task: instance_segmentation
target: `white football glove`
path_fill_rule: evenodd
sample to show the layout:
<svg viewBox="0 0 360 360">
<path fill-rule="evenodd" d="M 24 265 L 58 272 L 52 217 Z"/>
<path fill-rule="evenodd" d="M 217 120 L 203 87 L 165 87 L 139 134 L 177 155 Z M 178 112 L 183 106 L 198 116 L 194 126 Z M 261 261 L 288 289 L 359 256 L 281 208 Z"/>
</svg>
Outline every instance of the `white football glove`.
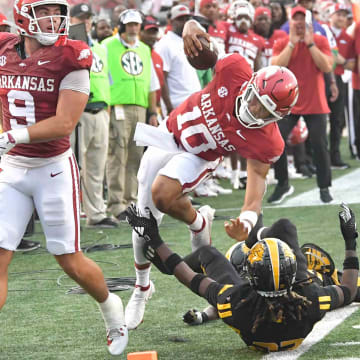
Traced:
<svg viewBox="0 0 360 360">
<path fill-rule="evenodd" d="M 1 134 L 0 135 L 0 156 L 1 156 L 9 152 L 16 144 L 23 143 L 29 143 L 30 139 L 29 134 L 27 128 L 20 128 L 22 129 L 17 129 L 8 131 Z"/>
</svg>

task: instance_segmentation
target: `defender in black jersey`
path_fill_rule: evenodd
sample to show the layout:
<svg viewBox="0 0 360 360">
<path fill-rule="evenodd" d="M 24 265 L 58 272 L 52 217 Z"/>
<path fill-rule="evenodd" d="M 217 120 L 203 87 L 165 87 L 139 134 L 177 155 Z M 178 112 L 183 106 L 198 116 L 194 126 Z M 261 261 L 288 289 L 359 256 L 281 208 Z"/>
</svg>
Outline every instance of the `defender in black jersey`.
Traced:
<svg viewBox="0 0 360 360">
<path fill-rule="evenodd" d="M 342 205 L 342 209 L 339 214 L 341 230 L 345 241 L 345 255 L 344 268 L 340 285 L 321 286 L 308 272 L 306 259 L 298 245 L 296 228 L 288 219 L 281 219 L 268 228 L 262 227 L 261 219 L 246 240 L 246 246 L 251 249 L 246 258 L 246 276 L 241 276 L 230 262 L 217 250 L 210 246 L 203 247 L 188 256 L 184 261 L 176 254 L 172 252 L 160 237 L 155 220 L 150 211 L 148 218 L 139 216 L 135 206 L 129 207 L 127 211 L 128 222 L 146 241 L 154 250 L 163 263 L 160 270 L 169 274 L 174 274 L 177 279 L 197 294 L 207 299 L 208 303 L 216 308 L 219 316 L 225 323 L 238 333 L 247 345 L 266 351 L 290 350 L 298 347 L 311 330 L 316 322 L 322 319 L 326 312 L 351 303 L 356 295 L 359 264 L 356 252 L 356 242 L 357 234 L 354 214 L 346 205 Z"/>
</svg>

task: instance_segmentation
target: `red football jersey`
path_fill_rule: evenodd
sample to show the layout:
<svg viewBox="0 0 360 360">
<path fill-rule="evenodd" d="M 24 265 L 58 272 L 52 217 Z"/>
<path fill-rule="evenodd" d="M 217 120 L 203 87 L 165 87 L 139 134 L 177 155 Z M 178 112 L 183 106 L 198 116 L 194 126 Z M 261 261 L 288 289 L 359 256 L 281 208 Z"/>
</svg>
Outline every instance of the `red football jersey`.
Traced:
<svg viewBox="0 0 360 360">
<path fill-rule="evenodd" d="M 238 31 L 234 25 L 229 25 L 228 32 L 226 42 L 226 53 L 238 53 L 246 59 L 250 65 L 253 70 L 254 68 L 254 63 L 257 55 L 260 50 L 261 53 L 264 46 L 264 38 L 260 36 L 249 30 L 247 34 L 243 34 Z"/>
<path fill-rule="evenodd" d="M 333 34 L 336 40 L 337 45 L 339 53 L 346 59 L 355 59 L 356 57 L 354 41 L 351 37 L 351 36 L 347 34 L 345 30 L 343 29 L 337 38 L 333 32 Z M 341 65 L 337 65 L 334 71 L 335 75 L 342 75 L 344 72 L 344 67 Z"/>
<path fill-rule="evenodd" d="M 356 57 L 356 61 L 352 76 L 352 83 L 353 89 L 360 90 L 360 76 L 358 72 L 358 65 L 357 67 L 358 58 L 360 54 L 360 22 L 357 22 L 356 25 L 354 32 L 353 38 L 354 38 L 355 49 Z"/>
<path fill-rule="evenodd" d="M 60 82 L 70 72 L 81 69 L 90 69 L 92 62 L 92 54 L 88 46 L 81 41 L 66 40 L 64 45 L 43 46 L 30 57 L 22 60 L 14 46 L 21 40 L 18 36 L 8 33 L 0 33 L 0 97 L 2 104 L 2 121 L 3 131 L 29 126 L 55 115 L 58 99 Z M 17 144 L 8 154 L 21 156 L 46 158 L 56 156 L 66 151 L 70 146 L 69 137 L 45 142 L 30 144 Z"/>
<path fill-rule="evenodd" d="M 262 67 L 268 66 L 271 65 L 271 58 L 272 56 L 274 43 L 279 39 L 288 35 L 285 31 L 276 29 L 273 33 L 269 39 L 264 39 L 264 47 L 262 53 Z"/>
<path fill-rule="evenodd" d="M 173 133 L 177 142 L 187 151 L 207 160 L 212 161 L 222 156 L 235 152 L 246 158 L 259 160 L 264 163 L 271 163 L 276 161 L 283 152 L 284 142 L 276 123 L 272 123 L 262 128 L 256 129 L 250 129 L 243 127 L 234 115 L 235 101 L 243 84 L 249 80 L 252 74 L 251 68 L 243 57 L 237 54 L 229 54 L 219 59 L 215 67 L 215 75 L 212 81 L 202 90 L 192 95 L 170 114 L 167 123 L 168 130 Z"/>
<path fill-rule="evenodd" d="M 210 25 L 208 29 L 208 34 L 213 38 L 225 49 L 225 43 L 227 35 L 227 29 L 228 27 L 226 22 L 222 21 L 216 21 L 215 26 Z"/>
</svg>

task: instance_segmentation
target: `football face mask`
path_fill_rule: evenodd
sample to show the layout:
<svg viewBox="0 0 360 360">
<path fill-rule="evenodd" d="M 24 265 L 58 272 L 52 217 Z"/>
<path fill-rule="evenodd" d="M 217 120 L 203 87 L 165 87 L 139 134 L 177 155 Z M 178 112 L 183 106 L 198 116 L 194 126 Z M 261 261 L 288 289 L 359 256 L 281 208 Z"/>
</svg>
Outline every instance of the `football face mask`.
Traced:
<svg viewBox="0 0 360 360">
<path fill-rule="evenodd" d="M 64 36 L 68 35 L 69 21 L 69 6 L 66 0 L 16 0 L 14 4 L 14 18 L 21 35 L 35 38 L 39 43 L 46 46 L 53 45 L 58 40 L 59 36 Z"/>
</svg>

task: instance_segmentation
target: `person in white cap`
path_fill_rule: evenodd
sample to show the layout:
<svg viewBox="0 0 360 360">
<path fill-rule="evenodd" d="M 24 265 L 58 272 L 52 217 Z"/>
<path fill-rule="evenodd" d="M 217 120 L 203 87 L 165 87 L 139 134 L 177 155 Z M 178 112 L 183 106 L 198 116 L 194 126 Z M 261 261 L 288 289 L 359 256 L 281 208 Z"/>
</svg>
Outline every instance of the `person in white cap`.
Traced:
<svg viewBox="0 0 360 360">
<path fill-rule="evenodd" d="M 186 21 L 189 20 L 191 15 L 188 7 L 180 4 L 171 8 L 170 14 L 171 30 L 155 45 L 155 49 L 163 59 L 164 66 L 165 86 L 168 86 L 169 99 L 163 98 L 166 108 L 167 109 L 162 109 L 168 114 L 185 100 L 189 96 L 195 92 L 201 90 L 201 86 L 196 71 L 187 60 L 183 48 L 182 32 Z"/>
<path fill-rule="evenodd" d="M 110 94 L 110 103 L 111 107 L 110 120 L 109 150 L 106 171 L 108 190 L 108 209 L 119 221 L 126 220 L 123 212 L 129 204 L 137 199 L 137 172 L 143 152 L 143 147 L 136 147 L 135 142 L 132 141 L 135 129 L 137 123 L 145 123 L 147 108 L 150 114 L 148 120 L 151 125 L 157 125 L 156 98 L 156 92 L 160 87 L 152 61 L 150 48 L 138 39 L 143 20 L 140 11 L 129 9 L 122 12 L 119 17 L 118 34 L 104 40 L 102 44 L 107 47 L 109 71 L 111 79 Z"/>
</svg>

